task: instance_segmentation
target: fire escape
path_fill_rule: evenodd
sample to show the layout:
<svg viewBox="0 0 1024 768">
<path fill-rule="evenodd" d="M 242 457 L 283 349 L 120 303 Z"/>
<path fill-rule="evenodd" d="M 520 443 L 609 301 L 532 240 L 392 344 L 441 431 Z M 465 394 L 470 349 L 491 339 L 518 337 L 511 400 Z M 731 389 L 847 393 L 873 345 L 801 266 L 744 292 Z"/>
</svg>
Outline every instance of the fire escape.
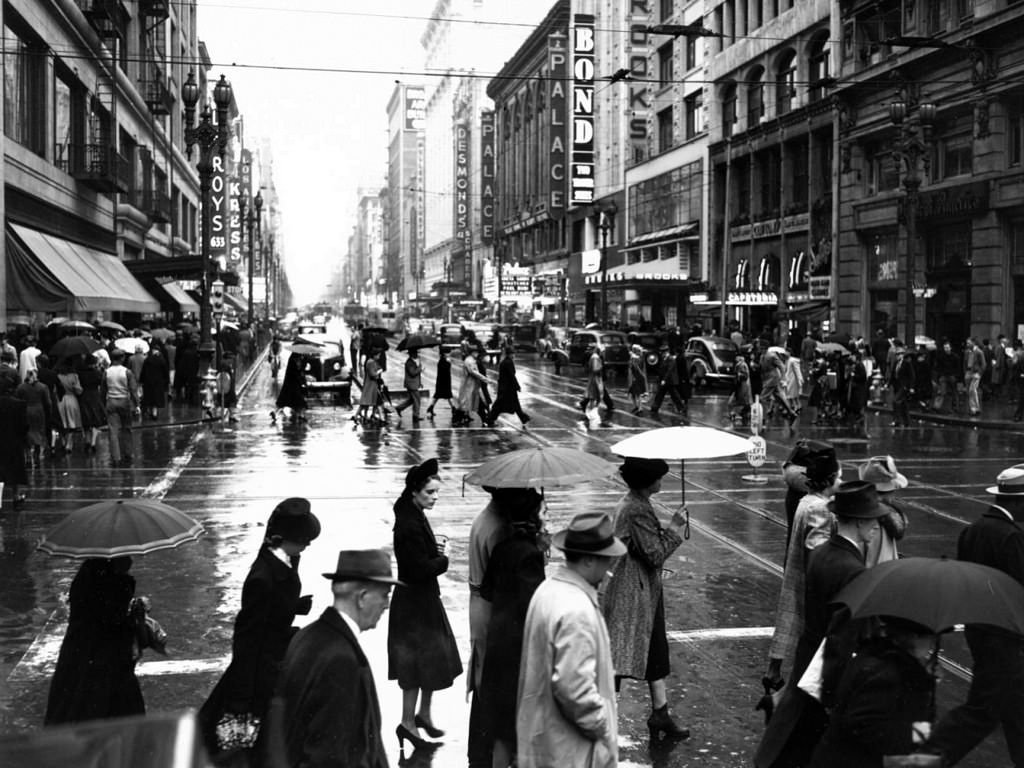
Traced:
<svg viewBox="0 0 1024 768">
<path fill-rule="evenodd" d="M 144 27 L 143 48 L 140 64 L 139 89 L 148 108 L 153 121 L 171 114 L 174 108 L 174 98 L 168 86 L 169 74 L 166 58 L 167 45 L 166 34 L 166 22 L 169 17 L 169 0 L 139 0 L 140 22 Z M 163 224 L 172 221 L 172 204 L 168 190 L 168 180 L 166 174 L 161 173 L 150 150 L 144 149 L 141 157 L 144 186 L 140 193 L 140 207 L 148 216 L 151 223 Z M 152 133 L 155 140 L 156 134 L 155 129 Z"/>
</svg>

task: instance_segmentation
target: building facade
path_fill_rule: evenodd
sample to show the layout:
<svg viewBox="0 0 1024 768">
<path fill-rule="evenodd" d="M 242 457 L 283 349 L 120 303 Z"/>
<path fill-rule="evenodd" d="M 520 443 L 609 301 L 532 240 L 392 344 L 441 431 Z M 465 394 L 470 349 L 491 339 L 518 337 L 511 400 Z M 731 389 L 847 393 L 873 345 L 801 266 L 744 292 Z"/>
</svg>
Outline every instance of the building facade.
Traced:
<svg viewBox="0 0 1024 768">
<path fill-rule="evenodd" d="M 425 85 L 400 84 L 395 87 L 388 105 L 388 181 L 383 211 L 384 220 L 384 264 L 385 290 L 389 303 L 398 307 L 414 306 L 427 297 L 423 290 L 425 275 L 423 252 L 425 229 L 425 197 L 424 193 L 426 92 Z"/>
</svg>

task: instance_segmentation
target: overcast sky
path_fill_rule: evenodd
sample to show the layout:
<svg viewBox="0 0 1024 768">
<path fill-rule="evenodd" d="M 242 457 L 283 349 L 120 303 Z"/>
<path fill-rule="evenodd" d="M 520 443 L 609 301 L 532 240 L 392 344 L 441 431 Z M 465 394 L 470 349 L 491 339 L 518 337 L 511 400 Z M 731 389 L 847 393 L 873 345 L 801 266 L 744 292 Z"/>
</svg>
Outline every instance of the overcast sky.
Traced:
<svg viewBox="0 0 1024 768">
<path fill-rule="evenodd" d="M 244 116 L 247 143 L 264 136 L 272 142 L 274 179 L 281 203 L 288 275 L 299 303 L 313 301 L 327 282 L 331 263 L 341 258 L 353 226 L 358 187 L 380 188 L 386 179 L 386 106 L 396 79 L 410 79 L 423 68 L 423 54 L 419 39 L 435 0 L 375 0 L 368 2 L 333 0 L 200 0 L 197 20 L 200 39 L 206 43 L 212 62 L 211 81 L 225 74 L 232 83 L 240 111 Z"/>
</svg>

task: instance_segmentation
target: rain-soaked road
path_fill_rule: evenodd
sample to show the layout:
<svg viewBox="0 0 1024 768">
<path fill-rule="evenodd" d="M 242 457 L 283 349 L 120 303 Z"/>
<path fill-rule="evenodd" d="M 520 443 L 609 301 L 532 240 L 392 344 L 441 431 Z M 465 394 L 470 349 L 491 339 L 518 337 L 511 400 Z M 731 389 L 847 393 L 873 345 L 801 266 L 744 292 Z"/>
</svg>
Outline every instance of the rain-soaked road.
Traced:
<svg viewBox="0 0 1024 768">
<path fill-rule="evenodd" d="M 411 424 L 408 414 L 387 430 L 355 427 L 349 410 L 318 404 L 305 424 L 271 423 L 268 415 L 277 387 L 265 366 L 244 393 L 238 425 L 146 427 L 136 433 L 142 457 L 133 468 L 109 469 L 104 440 L 97 455 L 73 454 L 35 470 L 29 502 L 17 514 L 6 508 L 0 518 L 0 735 L 39 727 L 66 614 L 63 601 L 77 564 L 33 552 L 36 540 L 68 511 L 103 498 L 138 495 L 162 499 L 203 521 L 208 532 L 198 543 L 136 559 L 133 569 L 139 593 L 151 596 L 154 614 L 170 633 L 168 658 L 147 656 L 137 668 L 150 711 L 199 707 L 226 664 L 242 581 L 263 537 L 263 524 L 278 500 L 294 494 L 310 498 L 324 533 L 304 554 L 300 569 L 305 591 L 314 595 L 313 619 L 328 605 L 329 585 L 319 574 L 333 568 L 339 548 L 391 547 L 392 506 L 407 466 L 436 455 L 446 481 L 431 525 L 451 539 L 451 565 L 440 586 L 464 659 L 468 656 L 466 548 L 470 522 L 486 501 L 482 490 L 461 484 L 463 474 L 498 452 L 536 444 L 569 446 L 608 456 L 609 446 L 633 433 L 678 422 L 663 413 L 660 421 L 630 415 L 619 384 L 618 410 L 608 419 L 585 421 L 575 406 L 584 388 L 578 369 L 556 376 L 549 364 L 524 353 L 517 360 L 524 407 L 533 418 L 525 431 L 514 416 L 503 416 L 495 428 L 453 428 L 444 403 L 434 420 Z M 677 719 L 693 730 L 691 739 L 666 750 L 648 744 L 645 722 L 649 713 L 646 685 L 625 682 L 620 705 L 621 763 L 633 766 L 747 766 L 763 727 L 756 711 L 780 578 L 785 534 L 782 492 L 776 470 L 795 438 L 786 426 L 767 429 L 769 460 L 760 471 L 772 480 L 761 485 L 742 479 L 753 472 L 742 458 L 686 462 L 686 495 L 693 522 L 692 536 L 666 564 L 666 601 L 673 667 L 668 694 Z M 850 478 L 858 461 L 875 454 L 892 453 L 912 485 L 899 496 L 912 521 L 901 550 L 908 555 L 954 555 L 956 533 L 985 509 L 985 488 L 1002 468 L 1018 461 L 1021 434 L 925 424 L 895 432 L 884 426 L 889 417 L 872 413 L 867 424 L 870 438 L 831 428 L 798 425 L 795 434 L 833 440 Z M 462 678 L 435 697 L 435 722 L 448 730 L 447 744 L 422 765 L 465 766 L 466 687 Z M 386 614 L 379 627 L 361 638 L 373 666 L 382 703 L 385 739 L 393 764 L 398 764 L 397 743 L 392 734 L 402 706 L 397 686 L 386 679 Z M 611 509 L 624 488 L 612 477 L 585 487 L 548 492 L 551 530 L 561 529 L 575 510 L 587 507 Z M 939 687 L 940 711 L 964 697 L 970 659 L 958 634 L 944 638 L 945 664 Z M 692 423 L 723 427 L 725 393 L 712 391 L 691 401 Z M 996 766 L 1008 764 L 1001 735 L 995 735 L 960 765 Z M 679 465 L 675 465 L 658 498 L 668 509 L 679 503 Z M 387 376 L 393 392 L 400 392 L 402 354 L 392 351 Z M 431 389 L 435 353 L 424 354 Z"/>
</svg>

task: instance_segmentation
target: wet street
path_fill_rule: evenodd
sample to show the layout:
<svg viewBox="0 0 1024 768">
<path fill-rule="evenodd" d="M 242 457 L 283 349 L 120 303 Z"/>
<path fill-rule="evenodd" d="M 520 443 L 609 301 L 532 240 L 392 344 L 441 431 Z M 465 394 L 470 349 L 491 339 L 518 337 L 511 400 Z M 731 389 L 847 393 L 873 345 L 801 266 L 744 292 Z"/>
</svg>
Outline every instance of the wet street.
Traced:
<svg viewBox="0 0 1024 768">
<path fill-rule="evenodd" d="M 70 510 L 109 497 L 145 496 L 163 500 L 203 522 L 208 532 L 199 542 L 134 560 L 137 593 L 151 597 L 153 614 L 169 633 L 167 658 L 147 653 L 138 670 L 149 711 L 198 708 L 226 665 L 242 581 L 264 535 L 263 524 L 278 501 L 293 494 L 308 497 L 324 531 L 301 558 L 302 592 L 314 595 L 313 619 L 329 604 L 329 584 L 320 574 L 333 568 L 339 549 L 391 546 L 392 506 L 409 465 L 437 456 L 445 485 L 431 519 L 435 531 L 451 537 L 451 566 L 440 585 L 465 664 L 468 654 L 467 541 L 471 520 L 487 501 L 481 489 L 461 483 L 464 475 L 485 460 L 510 449 L 540 444 L 574 447 L 613 459 L 608 447 L 631 434 L 680 422 L 663 409 L 661 419 L 631 416 L 622 380 L 615 384 L 616 411 L 608 417 L 584 419 L 576 406 L 585 386 L 578 367 L 556 376 L 550 363 L 523 352 L 517 358 L 523 406 L 533 419 L 525 430 L 514 416 L 503 416 L 494 427 L 452 427 L 447 405 L 439 404 L 436 419 L 412 423 L 408 412 L 384 430 L 355 426 L 349 410 L 318 402 L 304 424 L 268 418 L 278 386 L 264 364 L 243 393 L 238 425 L 143 426 L 136 430 L 136 466 L 110 469 L 104 437 L 97 454 L 78 453 L 47 461 L 33 472 L 28 502 L 16 511 L 5 506 L 0 523 L 0 734 L 37 728 L 42 720 L 49 680 L 64 631 L 66 592 L 79 563 L 34 552 L 36 540 Z M 673 665 L 668 698 L 678 721 L 692 730 L 691 739 L 667 749 L 648 744 L 645 722 L 650 711 L 645 684 L 624 682 L 620 708 L 621 764 L 633 766 L 746 766 L 762 731 L 763 717 L 753 708 L 760 696 L 785 544 L 784 492 L 777 471 L 797 435 L 834 441 L 848 479 L 856 476 L 856 464 L 872 454 L 891 453 L 912 483 L 898 498 L 911 523 L 900 550 L 906 555 L 954 556 L 957 532 L 982 512 L 990 499 L 984 491 L 1000 470 L 1020 460 L 1021 433 L 922 423 L 898 432 L 888 427 L 889 414 L 870 413 L 866 435 L 800 423 L 792 433 L 781 421 L 767 429 L 768 462 L 755 473 L 769 479 L 758 483 L 744 456 L 685 463 L 686 498 L 692 517 L 692 535 L 666 564 L 666 609 Z M 435 696 L 435 722 L 448 731 L 445 746 L 418 765 L 465 766 L 465 676 Z M 379 627 L 360 638 L 373 666 L 382 706 L 385 740 L 393 766 L 399 757 L 394 731 L 401 705 L 399 688 L 387 679 L 386 614 Z M 590 485 L 547 492 L 551 531 L 562 529 L 575 510 L 587 508 L 611 509 L 625 489 L 617 476 Z M 970 660 L 960 633 L 944 636 L 939 711 L 964 699 Z M 726 428 L 724 390 L 701 391 L 690 404 L 692 424 Z M 960 765 L 997 766 L 1009 763 L 999 732 Z M 680 466 L 676 461 L 657 498 L 667 517 L 680 500 Z M 391 351 L 386 378 L 393 393 L 400 393 L 403 353 Z M 430 389 L 436 352 L 423 354 Z"/>
</svg>

